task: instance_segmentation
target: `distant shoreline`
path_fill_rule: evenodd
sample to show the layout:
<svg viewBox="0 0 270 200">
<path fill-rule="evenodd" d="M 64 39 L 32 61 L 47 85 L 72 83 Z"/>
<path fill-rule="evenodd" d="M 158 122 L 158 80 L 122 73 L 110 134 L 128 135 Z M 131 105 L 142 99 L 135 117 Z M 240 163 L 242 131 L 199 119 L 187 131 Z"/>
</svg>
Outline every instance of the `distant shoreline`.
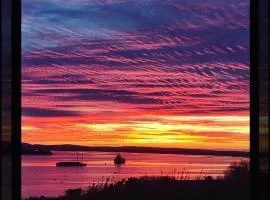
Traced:
<svg viewBox="0 0 270 200">
<path fill-rule="evenodd" d="M 249 157 L 249 152 L 239 151 L 231 151 L 209 150 L 195 149 L 173 148 L 169 148 L 147 147 L 95 147 L 91 147 L 75 145 L 50 145 L 30 144 L 36 149 L 40 149 L 50 151 L 87 151 L 108 152 L 116 152 L 137 153 L 146 153 L 165 154 L 169 154 L 190 155 L 201 155 L 222 156 L 241 157 L 245 157 L 245 158 Z M 24 144 L 27 145 L 31 145 L 29 144 Z"/>
</svg>

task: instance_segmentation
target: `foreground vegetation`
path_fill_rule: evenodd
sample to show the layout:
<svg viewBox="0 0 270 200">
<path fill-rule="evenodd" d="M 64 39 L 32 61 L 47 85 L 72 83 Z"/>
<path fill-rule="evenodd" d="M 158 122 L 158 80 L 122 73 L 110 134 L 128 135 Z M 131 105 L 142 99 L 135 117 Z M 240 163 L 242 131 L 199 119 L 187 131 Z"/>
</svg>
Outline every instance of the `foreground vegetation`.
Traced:
<svg viewBox="0 0 270 200">
<path fill-rule="evenodd" d="M 249 200 L 249 164 L 246 162 L 232 163 L 225 172 L 223 177 L 215 179 L 209 176 L 205 177 L 198 177 L 197 180 L 187 180 L 183 174 L 175 176 L 146 177 L 135 178 L 131 178 L 114 183 L 105 183 L 92 186 L 85 190 L 81 189 L 77 189 L 67 190 L 63 196 L 55 197 L 31 197 L 26 200 L 110 200 L 152 200 L 218 200 Z"/>
</svg>

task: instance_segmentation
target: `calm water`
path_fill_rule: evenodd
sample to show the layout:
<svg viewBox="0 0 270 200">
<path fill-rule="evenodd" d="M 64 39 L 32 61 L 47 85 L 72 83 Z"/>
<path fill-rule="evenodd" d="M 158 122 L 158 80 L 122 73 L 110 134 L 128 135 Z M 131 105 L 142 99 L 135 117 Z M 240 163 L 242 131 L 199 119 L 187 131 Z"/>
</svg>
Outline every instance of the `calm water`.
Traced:
<svg viewBox="0 0 270 200">
<path fill-rule="evenodd" d="M 197 176 L 206 175 L 217 176 L 222 175 L 227 166 L 234 161 L 246 160 L 243 158 L 229 157 L 207 156 L 182 155 L 139 153 L 121 153 L 126 159 L 126 164 L 118 167 L 113 164 L 113 160 L 116 154 L 117 153 L 103 152 L 84 152 L 83 155 L 84 162 L 88 165 L 85 167 L 80 168 L 74 167 L 65 167 L 63 168 L 55 167 L 55 163 L 61 161 L 76 161 L 78 152 L 65 152 L 55 151 L 53 156 L 22 156 L 22 197 L 37 196 L 43 195 L 48 196 L 57 196 L 63 194 L 66 189 L 86 187 L 95 183 L 105 182 L 108 177 L 112 181 L 115 181 L 130 177 L 135 177 L 147 175 L 157 175 L 157 176 L 169 174 L 170 175 L 174 174 L 176 176 L 180 173 L 179 177 L 183 171 L 190 176 L 190 179 L 194 179 Z M 82 156 L 79 152 L 79 158 Z"/>
</svg>

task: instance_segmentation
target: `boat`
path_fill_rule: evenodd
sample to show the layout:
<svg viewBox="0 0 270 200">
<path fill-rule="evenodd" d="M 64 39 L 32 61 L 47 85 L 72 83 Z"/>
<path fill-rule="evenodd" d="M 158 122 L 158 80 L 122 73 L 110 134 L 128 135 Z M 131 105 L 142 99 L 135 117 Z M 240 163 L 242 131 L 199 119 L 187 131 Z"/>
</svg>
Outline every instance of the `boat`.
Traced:
<svg viewBox="0 0 270 200">
<path fill-rule="evenodd" d="M 61 167 L 82 167 L 87 165 L 87 164 L 80 162 L 74 162 L 70 161 L 72 162 L 58 162 L 57 161 L 56 166 Z"/>
<path fill-rule="evenodd" d="M 58 167 L 82 167 L 87 165 L 86 163 L 80 162 L 78 160 L 78 154 L 77 156 L 77 161 L 67 161 L 57 162 L 56 165 Z M 83 160 L 83 153 L 82 155 L 82 162 Z"/>
<path fill-rule="evenodd" d="M 114 164 L 118 165 L 125 164 L 125 158 L 124 158 L 119 154 L 115 157 L 114 162 Z"/>
</svg>

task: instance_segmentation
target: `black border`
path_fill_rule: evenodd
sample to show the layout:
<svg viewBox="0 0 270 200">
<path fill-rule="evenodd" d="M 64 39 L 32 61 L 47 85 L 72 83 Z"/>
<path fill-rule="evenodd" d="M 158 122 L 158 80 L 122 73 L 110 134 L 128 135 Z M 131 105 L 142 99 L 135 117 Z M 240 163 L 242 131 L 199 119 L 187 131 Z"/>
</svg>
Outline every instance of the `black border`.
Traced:
<svg viewBox="0 0 270 200">
<path fill-rule="evenodd" d="M 12 38 L 11 45 L 11 52 L 13 57 L 11 63 L 12 61 L 12 77 L 11 86 L 12 90 L 11 97 L 11 138 L 12 148 L 11 146 L 12 152 L 12 173 L 11 177 L 12 185 L 12 199 L 21 199 L 21 1 L 12 0 L 11 5 L 12 12 L 11 17 L 12 29 L 11 34 Z"/>
<path fill-rule="evenodd" d="M 12 143 L 12 199 L 21 199 L 21 127 L 21 1 L 12 0 L 12 76 L 12 100 L 11 104 L 12 110 L 12 137 L 11 135 Z M 258 85 L 259 77 L 258 73 L 259 61 L 258 57 L 259 53 L 259 0 L 250 0 L 250 72 L 250 166 L 251 172 L 250 181 L 251 185 L 250 190 L 250 199 L 254 200 L 258 198 L 259 178 L 259 131 L 259 89 Z"/>
<path fill-rule="evenodd" d="M 251 170 L 250 179 L 250 200 L 254 200 L 258 198 L 259 187 L 258 183 L 259 183 L 259 142 L 259 83 L 258 85 L 259 77 L 259 36 L 259 0 L 250 0 L 250 172 Z"/>
</svg>

